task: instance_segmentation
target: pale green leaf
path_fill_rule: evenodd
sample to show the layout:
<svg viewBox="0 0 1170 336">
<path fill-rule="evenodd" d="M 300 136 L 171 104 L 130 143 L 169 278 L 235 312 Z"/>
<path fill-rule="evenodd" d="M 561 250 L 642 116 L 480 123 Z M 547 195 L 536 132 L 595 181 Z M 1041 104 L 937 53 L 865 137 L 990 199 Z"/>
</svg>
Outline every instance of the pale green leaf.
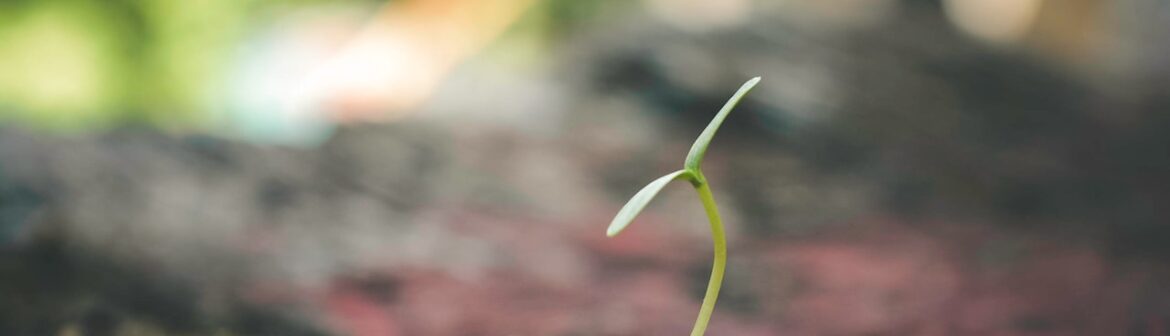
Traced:
<svg viewBox="0 0 1170 336">
<path fill-rule="evenodd" d="M 607 236 L 612 237 L 616 235 L 626 228 L 658 193 L 670 182 L 677 179 L 692 179 L 693 175 L 689 172 L 685 170 L 680 170 L 661 177 L 653 181 L 638 192 L 629 200 L 617 214 L 607 229 Z"/>
<path fill-rule="evenodd" d="M 760 81 L 761 77 L 756 77 L 745 82 L 733 96 L 729 99 L 699 136 L 692 146 L 685 161 L 684 167 L 688 170 L 693 170 L 697 171 L 711 141 L 720 126 L 729 113 L 750 90 Z"/>
</svg>

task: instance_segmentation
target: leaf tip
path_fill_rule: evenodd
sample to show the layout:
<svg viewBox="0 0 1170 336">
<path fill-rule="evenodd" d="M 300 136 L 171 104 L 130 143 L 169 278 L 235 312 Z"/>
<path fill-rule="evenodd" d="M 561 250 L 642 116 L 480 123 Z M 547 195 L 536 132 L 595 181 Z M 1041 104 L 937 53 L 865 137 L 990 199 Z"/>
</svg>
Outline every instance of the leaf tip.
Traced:
<svg viewBox="0 0 1170 336">
<path fill-rule="evenodd" d="M 633 218 L 624 218 L 620 216 L 613 220 L 609 226 L 606 231 L 606 236 L 611 238 L 616 236 L 619 234 L 629 225 Z"/>
<path fill-rule="evenodd" d="M 617 236 L 621 231 L 621 229 L 613 226 L 612 226 L 608 228 L 606 232 L 606 236 L 610 238 Z"/>
</svg>

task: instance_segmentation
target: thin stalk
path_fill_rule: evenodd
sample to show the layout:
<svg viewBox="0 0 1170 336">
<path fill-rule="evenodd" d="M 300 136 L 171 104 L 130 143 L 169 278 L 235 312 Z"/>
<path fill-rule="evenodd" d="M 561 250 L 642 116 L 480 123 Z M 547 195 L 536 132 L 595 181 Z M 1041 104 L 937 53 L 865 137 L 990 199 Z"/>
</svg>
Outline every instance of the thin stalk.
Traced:
<svg viewBox="0 0 1170 336">
<path fill-rule="evenodd" d="M 700 171 L 695 170 L 695 178 L 692 182 L 698 193 L 710 222 L 710 225 L 714 247 L 714 258 L 712 270 L 705 296 L 702 303 L 700 311 L 690 336 L 703 336 L 711 316 L 721 287 L 726 265 L 727 253 L 726 238 L 715 200 L 705 178 Z"/>
<path fill-rule="evenodd" d="M 661 190 L 673 180 L 687 180 L 696 188 L 709 220 L 714 247 L 714 260 L 709 282 L 699 313 L 690 336 L 703 336 L 707 328 L 722 284 L 725 271 L 727 255 L 726 238 L 715 200 L 700 167 L 701 162 L 711 141 L 722 122 L 743 97 L 750 90 L 760 81 L 760 77 L 756 77 L 744 83 L 740 88 L 716 115 L 696 140 L 689 151 L 682 170 L 676 171 L 658 178 L 636 193 L 619 211 L 607 229 L 606 234 L 611 237 L 617 235 L 631 223 L 634 219 Z"/>
</svg>

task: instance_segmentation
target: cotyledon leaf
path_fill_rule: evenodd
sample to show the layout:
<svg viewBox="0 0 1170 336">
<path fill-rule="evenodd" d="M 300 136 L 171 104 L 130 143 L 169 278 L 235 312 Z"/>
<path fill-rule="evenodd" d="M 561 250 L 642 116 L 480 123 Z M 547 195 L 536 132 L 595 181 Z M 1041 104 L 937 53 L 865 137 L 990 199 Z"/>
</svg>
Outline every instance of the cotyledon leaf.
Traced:
<svg viewBox="0 0 1170 336">
<path fill-rule="evenodd" d="M 638 192 L 621 208 L 607 229 L 607 236 L 611 237 L 615 236 L 627 227 L 657 194 L 669 183 L 677 179 L 694 179 L 693 174 L 686 170 L 679 170 L 661 177 L 653 181 Z"/>
<path fill-rule="evenodd" d="M 706 330 L 721 286 L 726 264 L 726 240 L 723 227 L 717 211 L 715 202 L 705 178 L 700 168 L 700 164 L 713 137 L 729 113 L 750 90 L 761 80 L 759 76 L 746 81 L 720 110 L 692 146 L 684 163 L 684 169 L 663 176 L 653 181 L 633 196 L 617 214 L 607 229 L 607 235 L 613 237 L 626 228 L 659 192 L 669 183 L 678 179 L 688 180 L 696 188 L 711 223 L 712 236 L 714 247 L 714 258 L 710 281 L 692 332 L 690 336 L 703 336 Z"/>
<path fill-rule="evenodd" d="M 684 168 L 688 170 L 697 171 L 710 143 L 716 132 L 731 111 L 739 102 L 761 79 L 760 77 L 754 77 L 743 84 L 718 112 L 709 124 L 699 136 L 693 144 L 685 160 Z"/>
</svg>

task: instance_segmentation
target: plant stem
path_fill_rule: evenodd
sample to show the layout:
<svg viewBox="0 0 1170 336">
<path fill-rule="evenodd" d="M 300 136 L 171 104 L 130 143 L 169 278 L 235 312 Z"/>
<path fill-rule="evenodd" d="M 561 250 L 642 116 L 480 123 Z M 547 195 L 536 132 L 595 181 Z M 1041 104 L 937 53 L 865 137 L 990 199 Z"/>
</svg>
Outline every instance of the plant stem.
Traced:
<svg viewBox="0 0 1170 336">
<path fill-rule="evenodd" d="M 702 202 L 710 223 L 714 248 L 714 260 L 709 282 L 701 308 L 690 336 L 701 336 L 705 333 L 721 287 L 726 265 L 727 251 L 725 234 L 715 201 L 706 179 L 699 170 L 695 170 L 693 184 L 697 191 Z"/>
</svg>

